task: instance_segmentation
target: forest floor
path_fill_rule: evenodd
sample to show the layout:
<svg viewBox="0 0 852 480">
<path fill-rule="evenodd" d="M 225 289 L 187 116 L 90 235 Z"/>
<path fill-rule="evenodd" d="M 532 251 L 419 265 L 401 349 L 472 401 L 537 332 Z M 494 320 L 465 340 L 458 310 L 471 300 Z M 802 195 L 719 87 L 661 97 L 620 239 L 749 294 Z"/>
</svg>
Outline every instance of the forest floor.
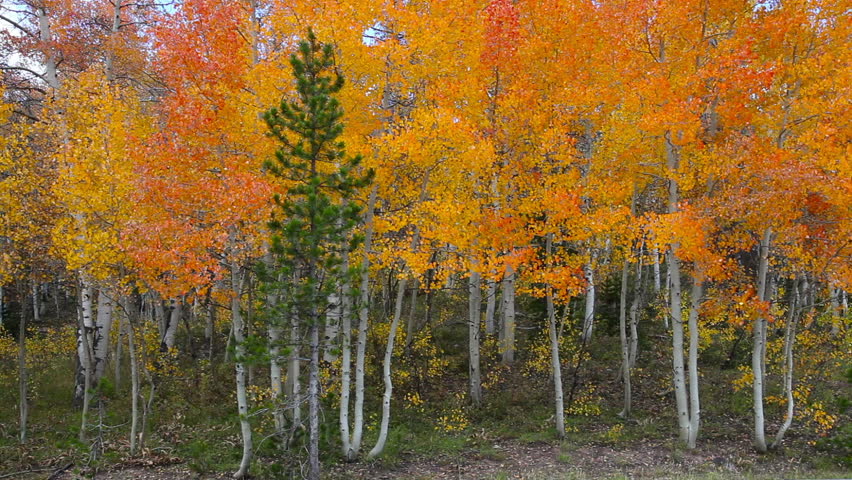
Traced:
<svg viewBox="0 0 852 480">
<path fill-rule="evenodd" d="M 505 480 L 514 479 L 537 480 L 588 480 L 595 479 L 618 480 L 649 479 L 696 480 L 750 479 L 852 479 L 852 472 L 824 465 L 816 469 L 807 459 L 778 454 L 758 455 L 742 445 L 741 439 L 715 441 L 692 452 L 672 447 L 672 443 L 655 440 L 640 440 L 615 445 L 562 443 L 539 441 L 529 443 L 512 439 L 493 442 L 487 449 L 463 449 L 457 452 L 432 455 L 407 454 L 391 463 L 381 462 L 327 465 L 324 477 L 333 480 Z M 232 478 L 228 473 L 198 473 L 184 463 L 169 464 L 176 459 L 152 458 L 149 465 L 144 462 L 117 464 L 106 470 L 81 475 L 70 468 L 62 472 L 37 472 L 16 478 L 49 478 L 53 480 L 74 480 L 86 478 L 109 480 L 175 480 L 192 479 L 207 480 Z"/>
</svg>

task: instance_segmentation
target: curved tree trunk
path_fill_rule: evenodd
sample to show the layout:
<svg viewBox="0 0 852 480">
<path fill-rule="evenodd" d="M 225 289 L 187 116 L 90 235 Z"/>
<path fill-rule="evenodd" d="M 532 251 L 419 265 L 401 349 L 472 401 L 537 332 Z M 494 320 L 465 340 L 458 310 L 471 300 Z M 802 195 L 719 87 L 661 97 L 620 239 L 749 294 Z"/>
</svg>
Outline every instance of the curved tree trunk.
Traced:
<svg viewBox="0 0 852 480">
<path fill-rule="evenodd" d="M 392 394 L 391 364 L 396 333 L 402 312 L 402 306 L 406 283 L 406 279 L 402 278 L 399 282 L 398 287 L 393 318 L 390 327 L 387 344 L 383 361 L 383 369 L 384 391 L 382 402 L 382 413 L 379 436 L 375 445 L 368 455 L 368 459 L 374 458 L 382 453 L 387 439 L 390 415 L 390 409 Z"/>
<path fill-rule="evenodd" d="M 789 304 L 786 321 L 785 330 L 784 356 L 785 360 L 784 383 L 784 392 L 786 399 L 786 409 L 785 418 L 774 439 L 769 448 L 774 449 L 781 445 L 785 435 L 792 423 L 794 411 L 795 401 L 793 394 L 794 348 L 796 337 L 796 323 L 798 319 L 797 311 L 799 303 L 798 280 L 793 279 L 789 297 Z"/>
<path fill-rule="evenodd" d="M 754 343 L 752 353 L 753 389 L 754 435 L 753 439 L 755 448 L 760 452 L 767 452 L 767 445 L 765 437 L 765 422 L 763 401 L 764 397 L 763 385 L 764 381 L 764 361 L 766 338 L 766 319 L 764 315 L 759 315 L 754 319 L 753 332 Z M 759 246 L 760 254 L 758 269 L 757 289 L 758 297 L 761 302 L 766 301 L 768 258 L 771 236 L 771 228 L 766 228 Z"/>
</svg>

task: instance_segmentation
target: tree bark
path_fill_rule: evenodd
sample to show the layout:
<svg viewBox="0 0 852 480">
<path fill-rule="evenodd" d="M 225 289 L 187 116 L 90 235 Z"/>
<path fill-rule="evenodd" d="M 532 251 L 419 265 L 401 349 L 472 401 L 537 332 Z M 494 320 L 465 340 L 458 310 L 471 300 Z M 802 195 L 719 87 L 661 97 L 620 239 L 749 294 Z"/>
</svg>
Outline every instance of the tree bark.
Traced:
<svg viewBox="0 0 852 480">
<path fill-rule="evenodd" d="M 28 399 L 28 371 L 26 363 L 26 330 L 27 326 L 26 317 L 26 301 L 22 300 L 18 338 L 19 343 L 18 347 L 19 395 L 19 443 L 24 444 L 27 440 L 27 427 L 29 406 Z"/>
<path fill-rule="evenodd" d="M 348 275 L 342 283 L 342 310 L 341 327 L 342 331 L 341 342 L 341 389 L 339 407 L 339 426 L 341 437 L 341 448 L 345 459 L 351 446 L 349 413 L 351 390 L 351 377 L 352 303 L 351 297 L 352 291 Z M 350 266 L 348 250 L 344 249 L 343 254 L 343 271 L 348 271 Z"/>
<path fill-rule="evenodd" d="M 365 217 L 365 236 L 360 275 L 360 291 L 359 320 L 357 341 L 355 375 L 355 394 L 352 435 L 351 442 L 345 456 L 347 461 L 354 461 L 359 454 L 364 426 L 363 418 L 365 362 L 367 338 L 367 331 L 369 324 L 369 281 L 370 253 L 372 248 L 373 226 L 373 219 L 377 194 L 377 184 L 374 182 L 368 201 Z"/>
<path fill-rule="evenodd" d="M 82 332 L 79 336 L 78 341 L 78 351 L 81 355 L 80 361 L 82 362 L 83 379 L 81 387 L 82 402 L 81 425 L 78 439 L 82 442 L 85 442 L 88 422 L 87 419 L 90 400 L 90 394 L 93 365 L 93 354 L 90 339 L 90 327 L 86 325 L 87 314 L 85 312 L 88 306 L 88 321 L 90 325 L 92 321 L 91 316 L 91 287 L 83 287 L 81 290 L 81 307 L 78 311 L 79 331 Z"/>
<path fill-rule="evenodd" d="M 298 318 L 291 313 L 290 324 L 290 337 L 291 353 L 288 361 L 286 385 L 288 390 L 287 394 L 293 407 L 293 412 L 292 414 L 294 431 L 301 426 L 302 422 L 301 415 L 301 392 L 300 369 L 300 353 L 302 344 L 301 331 Z"/>
<path fill-rule="evenodd" d="M 628 339 L 627 312 L 627 302 L 630 261 L 626 258 L 623 265 L 621 277 L 621 284 L 619 308 L 619 329 L 622 360 L 622 365 L 621 369 L 623 388 L 623 408 L 619 415 L 626 419 L 630 418 L 632 404 L 630 346 Z"/>
<path fill-rule="evenodd" d="M 482 396 L 480 362 L 480 333 L 481 311 L 481 278 L 479 272 L 471 272 L 469 279 L 469 308 L 468 331 L 469 343 L 468 347 L 469 351 L 469 389 L 472 404 L 477 407 L 481 406 Z"/>
<path fill-rule="evenodd" d="M 96 320 L 93 336 L 94 368 L 93 385 L 97 386 L 103 376 L 104 376 L 110 340 L 110 331 L 112 323 L 113 300 L 109 296 L 104 290 L 100 290 L 98 294 L 98 298 Z"/>
<path fill-rule="evenodd" d="M 683 342 L 684 338 L 683 334 L 680 260 L 677 254 L 679 243 L 675 242 L 670 245 L 667 255 L 668 271 L 670 279 L 669 292 L 670 296 L 669 307 L 671 319 L 672 339 L 673 384 L 675 393 L 676 405 L 680 439 L 685 443 L 689 441 L 690 418 L 684 367 Z M 670 132 L 666 132 L 665 139 L 667 166 L 672 177 L 676 174 L 679 162 L 678 153 L 675 146 L 671 141 Z M 669 180 L 668 213 L 672 214 L 678 211 L 679 194 L 677 181 L 673 178 Z"/>
<path fill-rule="evenodd" d="M 653 267 L 654 289 L 655 293 L 659 293 L 661 289 L 660 259 L 659 250 L 657 247 L 654 247 L 652 251 L 653 259 Z"/>
<path fill-rule="evenodd" d="M 766 337 L 766 317 L 761 313 L 755 319 L 753 327 L 754 344 L 752 354 L 753 385 L 754 445 L 757 450 L 762 453 L 767 452 L 767 445 L 765 437 L 765 423 L 763 399 L 764 395 L 763 386 L 765 373 L 764 368 L 764 361 Z M 766 300 L 767 277 L 768 267 L 768 257 L 772 232 L 770 227 L 764 231 L 762 239 L 759 245 L 759 258 L 757 287 L 758 299 L 762 302 Z"/>
<path fill-rule="evenodd" d="M 638 355 L 638 324 L 640 315 L 639 311 L 643 303 L 643 299 L 645 294 L 646 283 L 645 279 L 646 275 L 643 275 L 644 268 L 642 250 L 640 247 L 640 255 L 636 270 L 636 282 L 634 288 L 634 294 L 629 311 L 630 327 L 629 367 L 632 369 L 636 367 Z"/>
<path fill-rule="evenodd" d="M 559 334 L 557 326 L 552 286 L 547 284 L 546 302 L 548 321 L 548 329 L 551 351 L 551 365 L 554 384 L 554 403 L 555 425 L 558 438 L 563 439 L 565 435 L 564 397 L 562 381 Z M 552 244 L 553 234 L 549 233 L 546 237 L 546 253 L 548 264 L 552 263 Z"/>
<path fill-rule="evenodd" d="M 240 306 L 240 295 L 244 279 L 240 277 L 239 267 L 235 264 L 230 265 L 231 273 L 231 283 L 233 291 L 231 301 L 231 313 L 234 337 L 235 355 L 236 394 L 243 447 L 243 452 L 239 468 L 234 474 L 235 479 L 245 478 L 249 471 L 252 453 L 252 432 L 248 417 L 248 404 L 246 382 L 245 358 L 246 354 L 245 345 L 245 327 Z"/>
<path fill-rule="evenodd" d="M 695 448 L 700 425 L 699 373 L 697 364 L 699 340 L 699 314 L 704 288 L 701 272 L 696 272 L 691 291 L 691 301 L 688 322 L 689 337 L 688 358 L 689 392 L 690 407 L 689 412 L 689 433 L 687 447 L 691 449 Z"/>
<path fill-rule="evenodd" d="M 514 270 L 511 266 L 507 266 L 502 285 L 503 290 L 502 295 L 503 310 L 502 335 L 501 349 L 502 353 L 502 363 L 505 365 L 513 365 L 515 358 L 515 274 Z"/>
<path fill-rule="evenodd" d="M 182 313 L 183 299 L 179 298 L 175 298 L 171 300 L 171 307 L 166 314 L 165 312 L 162 317 L 163 325 L 161 333 L 161 339 L 160 350 L 165 353 L 169 351 L 174 347 L 177 330 Z"/>
<path fill-rule="evenodd" d="M 382 402 L 382 414 L 379 435 L 378 439 L 375 445 L 368 455 L 368 459 L 374 458 L 382 453 L 386 442 L 389 424 L 392 393 L 391 363 L 393 354 L 394 342 L 402 311 L 402 306 L 406 282 L 405 277 L 399 280 L 393 318 L 390 327 L 386 349 L 383 361 L 383 368 L 384 392 Z M 416 245 L 416 234 L 414 243 Z"/>
<path fill-rule="evenodd" d="M 339 288 L 327 297 L 329 307 L 326 312 L 323 338 L 322 355 L 323 361 L 331 363 L 337 360 L 337 354 L 335 351 L 337 345 L 342 315 L 342 298 Z"/>
<path fill-rule="evenodd" d="M 81 278 L 79 313 L 80 321 L 77 334 L 77 343 L 78 369 L 76 377 L 74 401 L 76 405 L 81 405 L 85 403 L 84 398 L 88 389 L 91 385 L 88 380 L 91 376 L 91 372 L 87 371 L 91 368 L 90 358 L 93 356 L 89 350 L 91 348 L 94 328 L 92 298 L 94 292 L 92 287 L 86 279 Z"/>
<path fill-rule="evenodd" d="M 590 263 L 583 266 L 586 281 L 585 310 L 583 324 L 582 341 L 587 344 L 591 342 L 594 325 L 595 301 L 595 285 L 594 272 Z"/>
<path fill-rule="evenodd" d="M 134 320 L 130 313 L 132 308 L 125 297 L 125 303 L 124 312 L 126 317 L 124 324 L 128 341 L 128 352 L 130 364 L 131 386 L 131 422 L 130 445 L 130 454 L 135 455 L 137 448 L 138 427 L 139 413 L 138 401 L 140 396 L 139 373 L 135 345 L 135 333 Z"/>
<path fill-rule="evenodd" d="M 309 428 L 309 480 L 320 480 L 319 445 L 319 362 L 320 340 L 319 335 L 318 314 L 312 314 L 313 320 L 309 328 L 310 356 L 308 388 Z"/>
<path fill-rule="evenodd" d="M 796 336 L 796 325 L 798 318 L 797 311 L 799 303 L 798 280 L 793 279 L 789 295 L 789 304 L 786 321 L 785 330 L 784 357 L 785 359 L 784 382 L 784 392 L 786 399 L 786 409 L 785 418 L 769 448 L 775 449 L 780 446 L 788 429 L 792 425 L 795 403 L 795 399 L 793 395 L 794 351 Z"/>
<path fill-rule="evenodd" d="M 485 321 L 485 329 L 486 335 L 492 336 L 495 332 L 495 314 L 497 290 L 497 282 L 492 279 L 487 279 L 486 282 L 487 290 Z"/>
</svg>

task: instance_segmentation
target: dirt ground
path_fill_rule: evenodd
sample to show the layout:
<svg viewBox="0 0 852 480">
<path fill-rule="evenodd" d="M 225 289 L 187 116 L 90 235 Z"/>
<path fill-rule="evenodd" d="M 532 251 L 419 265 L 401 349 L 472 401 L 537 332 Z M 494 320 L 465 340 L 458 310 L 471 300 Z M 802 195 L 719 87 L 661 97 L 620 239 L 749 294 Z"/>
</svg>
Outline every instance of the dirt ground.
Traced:
<svg viewBox="0 0 852 480">
<path fill-rule="evenodd" d="M 410 455 L 392 465 L 377 463 L 338 464 L 325 468 L 324 477 L 330 480 L 502 480 L 515 479 L 538 480 L 591 479 L 661 479 L 678 477 L 687 474 L 717 474 L 713 478 L 741 478 L 755 474 L 763 478 L 785 479 L 808 477 L 806 464 L 802 458 L 758 456 L 738 443 L 717 442 L 712 446 L 692 452 L 673 449 L 670 445 L 652 441 L 635 443 L 626 448 L 601 445 L 557 445 L 546 443 L 521 443 L 510 439 L 493 443 L 485 455 L 481 451 L 428 457 Z M 180 480 L 188 479 L 209 480 L 231 478 L 229 474 L 198 474 L 182 464 L 163 465 L 138 463 L 95 473 L 94 478 L 105 480 Z M 38 478 L 54 480 L 75 480 L 92 477 L 92 471 L 83 477 L 71 467 L 63 472 L 40 472 L 16 478 Z M 848 474 L 838 478 L 852 478 L 852 471 Z"/>
</svg>

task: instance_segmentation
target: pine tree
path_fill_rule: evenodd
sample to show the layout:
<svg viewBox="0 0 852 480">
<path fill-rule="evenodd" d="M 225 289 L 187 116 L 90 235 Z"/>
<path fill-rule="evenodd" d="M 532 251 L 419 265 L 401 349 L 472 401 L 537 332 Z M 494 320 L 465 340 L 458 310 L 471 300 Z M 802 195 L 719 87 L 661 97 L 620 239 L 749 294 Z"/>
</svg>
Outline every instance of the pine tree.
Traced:
<svg viewBox="0 0 852 480">
<path fill-rule="evenodd" d="M 343 142 L 338 140 L 343 131 L 343 110 L 335 96 L 343 88 L 344 78 L 335 66 L 333 45 L 320 43 L 309 29 L 306 41 L 301 42 L 298 53 L 291 56 L 291 64 L 296 83 L 296 95 L 290 99 L 285 98 L 278 108 L 271 108 L 264 116 L 272 135 L 281 145 L 274 158 L 266 163 L 267 170 L 287 185 L 285 192 L 274 196 L 276 208 L 269 226 L 272 235 L 271 246 L 276 272 L 269 278 L 281 279 L 275 282 L 281 301 L 276 310 L 280 318 L 297 319 L 308 331 L 310 353 L 308 394 L 309 416 L 309 459 L 311 479 L 319 479 L 319 331 L 322 319 L 329 308 L 329 297 L 347 278 L 358 273 L 345 266 L 344 257 L 358 245 L 359 238 L 351 233 L 360 217 L 360 206 L 353 200 L 357 191 L 371 183 L 373 172 L 358 173 L 361 156 L 347 156 Z"/>
</svg>

